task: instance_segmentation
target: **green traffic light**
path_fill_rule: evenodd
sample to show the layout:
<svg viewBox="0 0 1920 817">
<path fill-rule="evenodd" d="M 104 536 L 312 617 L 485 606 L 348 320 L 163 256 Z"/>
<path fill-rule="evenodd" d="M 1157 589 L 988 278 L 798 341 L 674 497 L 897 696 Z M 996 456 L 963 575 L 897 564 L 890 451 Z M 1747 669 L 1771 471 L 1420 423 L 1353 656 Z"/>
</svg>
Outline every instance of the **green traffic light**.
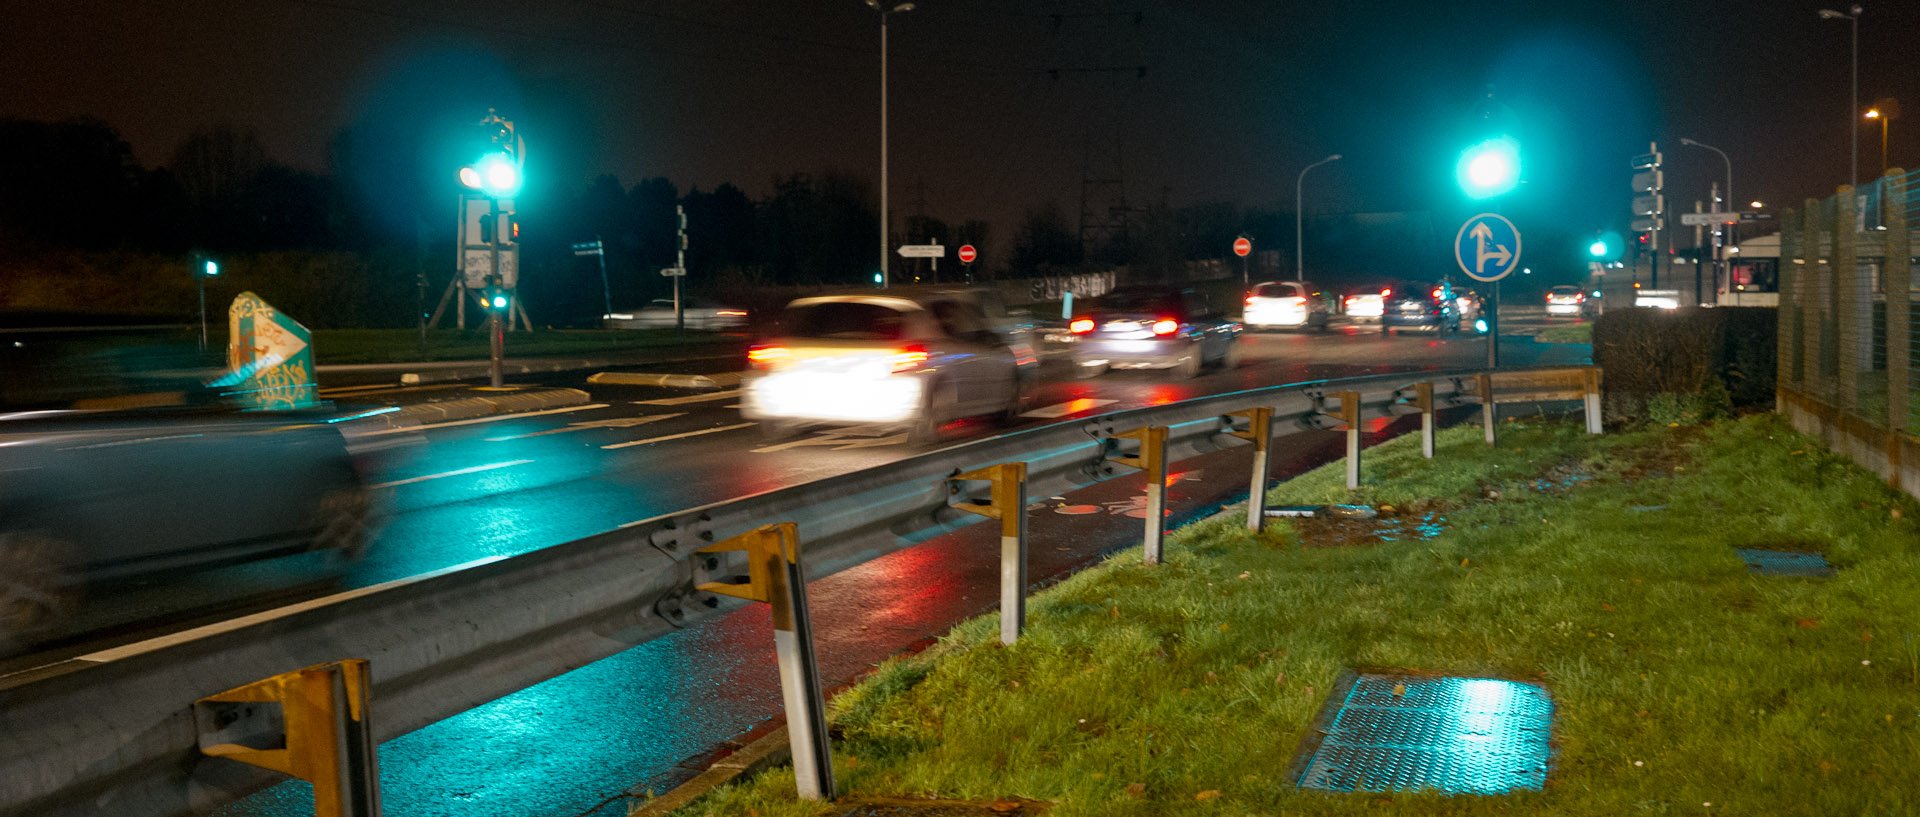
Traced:
<svg viewBox="0 0 1920 817">
<path fill-rule="evenodd" d="M 1517 142 L 1505 135 L 1477 143 L 1462 153 L 1456 168 L 1457 179 L 1462 189 L 1470 198 L 1481 199 L 1500 195 L 1510 191 L 1518 184 L 1520 175 L 1520 160 Z"/>
<path fill-rule="evenodd" d="M 205 275 L 208 277 L 214 277 L 218 275 L 218 265 L 215 261 L 209 260 L 204 264 Z"/>
<path fill-rule="evenodd" d="M 1603 241 L 1597 240 L 1588 247 L 1590 255 L 1596 258 L 1604 258 L 1607 254 L 1607 244 Z"/>
<path fill-rule="evenodd" d="M 491 302 L 494 309 L 503 309 L 507 307 L 508 303 L 508 298 L 503 295 L 494 295 Z"/>
<path fill-rule="evenodd" d="M 519 164 L 505 152 L 494 152 L 484 155 L 473 167 L 473 174 L 462 172 L 462 181 L 470 187 L 476 187 L 473 181 L 477 176 L 477 189 L 495 198 L 508 198 L 516 194 L 522 182 Z"/>
</svg>

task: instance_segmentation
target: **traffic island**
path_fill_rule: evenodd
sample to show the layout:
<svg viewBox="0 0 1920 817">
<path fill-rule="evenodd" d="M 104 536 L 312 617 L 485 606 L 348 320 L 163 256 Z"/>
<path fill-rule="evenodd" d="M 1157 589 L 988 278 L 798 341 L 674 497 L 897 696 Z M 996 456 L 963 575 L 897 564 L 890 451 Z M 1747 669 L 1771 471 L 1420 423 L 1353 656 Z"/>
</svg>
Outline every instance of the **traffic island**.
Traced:
<svg viewBox="0 0 1920 817">
<path fill-rule="evenodd" d="M 996 614 L 965 622 L 924 653 L 892 660 L 833 700 L 834 762 L 843 804 L 858 798 L 941 798 L 985 804 L 1017 794 L 1074 814 L 1281 813 L 1304 815 L 1474 813 L 1910 813 L 1920 807 L 1920 784 L 1909 772 L 1920 705 L 1920 556 L 1915 502 L 1767 415 L 1690 428 L 1642 428 L 1589 436 L 1578 422 L 1507 422 L 1492 448 L 1475 427 L 1443 431 L 1431 461 L 1411 436 L 1373 448 L 1355 491 L 1338 462 L 1271 491 L 1272 507 L 1356 505 L 1443 514 L 1446 525 L 1431 537 L 1347 539 L 1341 547 L 1308 547 L 1316 517 L 1271 518 L 1261 532 L 1246 531 L 1243 511 L 1233 508 L 1169 534 L 1162 564 L 1148 566 L 1134 549 L 1028 598 L 1028 625 L 1017 644 L 1002 646 Z M 1473 747 L 1502 717 L 1519 723 L 1508 742 L 1536 751 L 1526 757 L 1480 754 L 1488 774 L 1451 777 L 1502 785 L 1446 787 L 1450 772 L 1363 773 L 1349 762 L 1387 745 L 1350 729 L 1335 768 L 1298 764 L 1328 746 L 1327 713 L 1354 701 L 1354 676 L 1378 676 L 1353 724 L 1367 729 L 1372 715 L 1434 710 L 1395 722 Z M 776 769 L 694 800 L 680 815 L 818 815 L 843 813 L 841 804 L 795 800 L 792 772 Z M 1755 578 L 1734 548 L 1786 538 L 1826 555 L 1835 574 L 1822 582 Z M 1425 705 L 1449 697 L 1473 704 L 1453 715 Z M 1458 695 L 1428 695 L 1421 684 L 1440 677 Z M 1409 516 L 1381 511 L 1370 524 Z"/>
</svg>

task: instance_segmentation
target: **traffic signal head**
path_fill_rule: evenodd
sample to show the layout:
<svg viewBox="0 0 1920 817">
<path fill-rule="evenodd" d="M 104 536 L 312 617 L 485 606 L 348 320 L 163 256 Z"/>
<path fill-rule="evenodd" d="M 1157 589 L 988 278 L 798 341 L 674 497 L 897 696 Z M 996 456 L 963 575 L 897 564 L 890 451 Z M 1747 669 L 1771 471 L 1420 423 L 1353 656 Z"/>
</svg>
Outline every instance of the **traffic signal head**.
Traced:
<svg viewBox="0 0 1920 817">
<path fill-rule="evenodd" d="M 510 198 L 517 194 L 522 183 L 520 166 L 511 154 L 503 150 L 495 150 L 484 154 L 473 164 L 461 168 L 459 175 L 460 182 L 465 186 L 495 198 Z"/>
<path fill-rule="evenodd" d="M 495 310 L 503 310 L 507 308 L 510 299 L 503 292 L 495 291 L 489 296 L 488 301 L 491 308 Z"/>
<path fill-rule="evenodd" d="M 204 275 L 207 277 L 216 277 L 218 274 L 218 263 L 212 260 L 207 260 L 204 264 Z"/>
<path fill-rule="evenodd" d="M 1500 136 L 1475 144 L 1462 153 L 1456 168 L 1456 176 L 1461 188 L 1470 198 L 1481 199 L 1500 195 L 1509 192 L 1518 184 L 1520 176 L 1520 160 L 1517 142 L 1507 136 Z"/>
<path fill-rule="evenodd" d="M 1586 248 L 1587 260 L 1591 262 L 1610 262 L 1618 259 L 1623 251 L 1624 240 L 1618 233 L 1610 232 L 1604 232 L 1593 236 Z"/>
</svg>

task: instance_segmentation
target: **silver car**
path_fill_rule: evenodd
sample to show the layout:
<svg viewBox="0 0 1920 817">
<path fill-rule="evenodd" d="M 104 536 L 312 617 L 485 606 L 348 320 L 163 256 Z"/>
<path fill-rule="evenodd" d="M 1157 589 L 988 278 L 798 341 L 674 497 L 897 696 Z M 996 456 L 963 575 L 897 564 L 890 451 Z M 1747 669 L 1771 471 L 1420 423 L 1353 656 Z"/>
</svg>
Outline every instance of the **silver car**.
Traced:
<svg viewBox="0 0 1920 817">
<path fill-rule="evenodd" d="M 749 371 L 742 384 L 742 412 L 772 438 L 785 438 L 811 426 L 863 426 L 906 431 L 913 445 L 937 442 L 943 425 L 961 418 L 988 415 L 1010 422 L 1020 414 L 1037 377 L 1038 360 L 1027 332 L 1012 316 L 990 314 L 982 298 L 967 289 L 821 296 L 797 299 L 784 308 L 775 333 L 752 346 L 749 352 Z"/>
<path fill-rule="evenodd" d="M 1110 369 L 1165 369 L 1178 379 L 1192 378 L 1209 364 L 1232 369 L 1240 360 L 1238 340 L 1242 324 L 1226 316 L 1197 290 L 1150 287 L 1117 288 L 1079 311 L 1069 323 L 1069 342 L 1076 371 L 1080 376 L 1095 376 Z"/>
</svg>

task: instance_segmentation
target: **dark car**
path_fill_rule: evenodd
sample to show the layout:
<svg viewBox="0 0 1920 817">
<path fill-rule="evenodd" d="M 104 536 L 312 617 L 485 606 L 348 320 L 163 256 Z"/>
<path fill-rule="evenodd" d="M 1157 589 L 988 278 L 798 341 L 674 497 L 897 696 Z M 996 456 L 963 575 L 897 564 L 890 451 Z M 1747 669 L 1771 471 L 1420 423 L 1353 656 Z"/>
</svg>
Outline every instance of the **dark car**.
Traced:
<svg viewBox="0 0 1920 817">
<path fill-rule="evenodd" d="M 1390 296 L 1384 304 L 1381 320 L 1384 333 L 1391 334 L 1398 329 L 1427 329 L 1436 332 L 1459 331 L 1461 327 L 1461 311 L 1449 285 L 1441 284 L 1433 287 L 1410 288 Z"/>
<path fill-rule="evenodd" d="M 0 452 L 0 653 L 45 633 L 73 608 L 83 590 L 92 583 L 317 549 L 357 557 L 368 543 L 373 506 L 341 427 L 322 413 L 241 411 L 199 385 L 195 374 L 217 374 L 217 369 L 155 368 L 152 364 L 193 364 L 195 354 L 179 355 L 125 334 L 13 328 L 0 336 Z"/>
<path fill-rule="evenodd" d="M 1153 287 L 1119 288 L 1093 301 L 1074 315 L 1069 324 L 1070 352 L 1078 374 L 1091 377 L 1110 369 L 1167 369 L 1177 378 L 1195 377 L 1207 364 L 1230 368 L 1238 365 L 1240 324 L 1196 290 Z"/>
</svg>

